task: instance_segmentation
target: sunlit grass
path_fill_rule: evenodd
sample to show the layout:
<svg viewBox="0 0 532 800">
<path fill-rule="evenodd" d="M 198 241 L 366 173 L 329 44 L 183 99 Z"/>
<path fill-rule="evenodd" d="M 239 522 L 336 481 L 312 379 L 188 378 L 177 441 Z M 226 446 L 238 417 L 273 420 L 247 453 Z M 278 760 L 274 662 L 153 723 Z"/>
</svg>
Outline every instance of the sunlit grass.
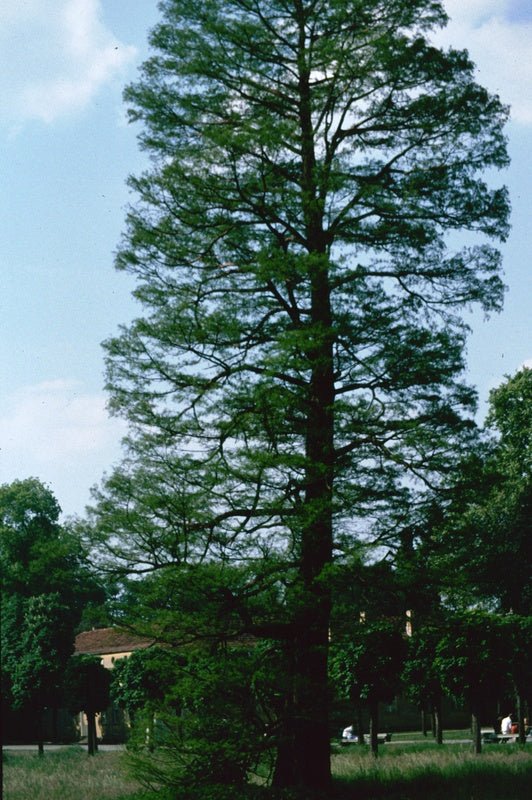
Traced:
<svg viewBox="0 0 532 800">
<path fill-rule="evenodd" d="M 479 756 L 474 755 L 469 747 L 461 745 L 440 747 L 417 745 L 406 746 L 385 747 L 376 760 L 366 751 L 351 750 L 333 756 L 333 771 L 343 797 L 385 798 L 389 800 L 437 800 L 451 798 L 459 800 L 529 800 L 532 783 L 532 750 L 526 752 L 511 746 L 487 750 Z"/>
<path fill-rule="evenodd" d="M 331 798 L 324 797 L 319 800 L 449 800 L 530 800 L 532 784 L 532 747 L 521 749 L 516 745 L 487 746 L 480 756 L 474 756 L 469 745 L 452 745 L 436 746 L 430 740 L 426 743 L 385 745 L 380 748 L 378 759 L 373 758 L 368 748 L 344 748 L 331 757 L 336 788 Z M 32 753 L 7 754 L 4 759 L 4 777 L 3 796 L 5 800 L 146 800 L 161 798 L 161 792 L 145 794 L 127 772 L 127 756 L 123 753 L 101 753 L 92 759 L 78 747 L 61 752 L 45 753 L 43 759 Z M 257 797 L 269 797 L 268 792 L 256 785 Z"/>
<path fill-rule="evenodd" d="M 140 787 L 127 774 L 122 766 L 122 754 L 106 752 L 90 757 L 79 748 L 72 748 L 66 751 L 46 753 L 41 757 L 33 753 L 4 753 L 3 770 L 3 800 L 84 800 L 131 800 Z"/>
</svg>

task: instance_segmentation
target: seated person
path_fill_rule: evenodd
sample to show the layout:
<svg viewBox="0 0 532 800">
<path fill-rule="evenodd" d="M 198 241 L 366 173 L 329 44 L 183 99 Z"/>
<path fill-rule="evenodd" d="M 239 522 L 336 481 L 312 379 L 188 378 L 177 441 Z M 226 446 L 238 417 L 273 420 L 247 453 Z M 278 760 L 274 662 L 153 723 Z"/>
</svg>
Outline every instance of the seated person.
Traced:
<svg viewBox="0 0 532 800">
<path fill-rule="evenodd" d="M 353 726 L 352 725 L 345 728 L 342 733 L 342 738 L 345 739 L 356 740 L 357 736 L 355 735 L 353 730 Z"/>
<path fill-rule="evenodd" d="M 501 735 L 512 735 L 512 718 L 511 714 L 509 714 L 503 718 L 501 724 Z"/>
</svg>

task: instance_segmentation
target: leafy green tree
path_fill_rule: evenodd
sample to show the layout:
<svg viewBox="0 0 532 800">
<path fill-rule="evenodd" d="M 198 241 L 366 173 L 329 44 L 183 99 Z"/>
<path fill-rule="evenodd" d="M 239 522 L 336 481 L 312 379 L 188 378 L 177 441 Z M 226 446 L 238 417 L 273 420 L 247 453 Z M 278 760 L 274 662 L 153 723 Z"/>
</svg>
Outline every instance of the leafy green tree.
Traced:
<svg viewBox="0 0 532 800">
<path fill-rule="evenodd" d="M 260 634 L 274 636 L 293 654 L 295 688 L 291 734 L 285 736 L 284 762 L 294 765 L 286 783 L 320 791 L 330 782 L 327 676 L 328 631 L 331 602 L 328 574 L 335 550 L 348 549 L 359 534 L 374 539 L 391 528 L 390 509 L 415 507 L 426 481 L 435 485 L 466 437 L 475 394 L 460 382 L 466 328 L 459 316 L 461 307 L 477 301 L 488 311 L 500 306 L 499 254 L 489 241 L 506 236 L 508 207 L 505 190 L 489 188 L 480 176 L 483 169 L 506 166 L 503 105 L 474 82 L 474 68 L 465 52 L 437 49 L 429 34 L 447 21 L 439 0 L 163 0 L 163 20 L 150 35 L 153 54 L 126 95 L 131 119 L 143 123 L 140 142 L 151 158 L 151 169 L 129 182 L 139 201 L 130 213 L 116 265 L 137 278 L 136 295 L 145 313 L 106 344 L 112 409 L 128 419 L 131 429 L 126 459 L 96 496 L 95 537 L 108 542 L 114 560 L 126 571 L 146 571 L 210 560 L 255 565 L 254 589 L 277 587 L 281 619 Z M 448 235 L 459 230 L 479 234 L 472 245 L 448 247 Z M 250 613 L 247 630 L 258 633 Z"/>
<path fill-rule="evenodd" d="M 402 681 L 408 696 L 423 709 L 427 706 L 431 709 L 434 723 L 434 733 L 437 744 L 443 744 L 442 701 L 444 690 L 440 674 L 435 663 L 436 648 L 441 635 L 441 629 L 433 625 L 425 625 L 415 629 L 412 635 L 408 640 L 408 649 L 402 675 Z"/>
<path fill-rule="evenodd" d="M 483 446 L 466 458 L 457 473 L 458 478 L 451 490 L 452 500 L 440 527 L 441 558 L 447 572 L 455 577 L 454 590 L 468 602 L 473 598 L 487 603 L 501 611 L 527 615 L 532 604 L 532 369 L 524 368 L 491 393 L 486 428 L 493 435 Z"/>
<path fill-rule="evenodd" d="M 96 720 L 96 714 L 106 709 L 110 703 L 110 692 L 111 676 L 110 671 L 103 666 L 99 657 L 85 654 L 73 655 L 67 665 L 64 685 L 65 699 L 68 708 L 74 713 L 84 712 L 87 718 L 88 730 L 88 755 L 94 755 L 97 751 Z"/>
<path fill-rule="evenodd" d="M 356 704 L 364 702 L 369 709 L 370 723 L 370 744 L 373 755 L 378 756 L 378 707 L 381 702 L 391 702 L 399 691 L 401 674 L 407 650 L 404 634 L 394 622 L 377 621 L 372 623 L 359 623 L 352 631 L 351 638 L 334 642 L 331 649 L 330 664 L 331 677 L 336 689 Z"/>
<path fill-rule="evenodd" d="M 507 690 L 511 665 L 511 654 L 508 648 L 508 639 L 501 635 L 501 621 L 499 617 L 476 610 L 458 614 L 451 618 L 447 629 L 442 635 L 436 647 L 434 664 L 440 680 L 446 691 L 457 699 L 467 704 L 471 711 L 474 749 L 476 753 L 481 753 L 481 726 L 480 717 L 487 698 L 493 701 L 503 696 Z"/>
<path fill-rule="evenodd" d="M 240 647 L 209 650 L 194 647 L 178 659 L 178 667 L 173 665 L 171 687 L 167 682 L 164 701 L 157 701 L 155 748 L 150 748 L 151 739 L 146 743 L 145 717 L 139 711 L 136 717 L 139 735 L 130 742 L 135 774 L 145 784 L 152 786 L 162 784 L 180 797 L 197 800 L 203 797 L 229 798 L 242 795 L 250 773 L 255 770 L 263 752 L 269 745 L 264 739 L 264 726 L 259 714 L 251 677 L 257 670 L 257 653 L 253 648 Z M 128 677 L 130 664 L 120 672 L 132 680 L 124 692 L 117 690 L 124 700 L 140 703 L 144 688 L 138 693 L 134 687 L 133 667 Z M 150 688 L 148 706 L 153 702 L 154 694 Z"/>
<path fill-rule="evenodd" d="M 485 583 L 492 579 L 502 609 L 528 615 L 532 606 L 532 368 L 523 368 L 499 387 L 490 393 L 490 407 L 486 423 L 498 436 L 495 452 L 495 469 L 501 478 L 488 497 L 481 522 L 485 527 L 485 553 L 489 552 L 488 558 L 484 560 Z"/>
<path fill-rule="evenodd" d="M 532 708 L 532 666 L 530 656 L 532 648 L 532 616 L 521 616 L 513 614 L 509 614 L 501 620 L 501 636 L 505 644 L 508 661 L 508 667 L 510 675 L 510 683 L 513 694 L 515 696 L 519 738 L 520 743 L 524 746 L 526 739 L 526 730 L 525 719 L 528 715 L 526 710 Z"/>
<path fill-rule="evenodd" d="M 88 559 L 80 538 L 73 530 L 59 523 L 60 507 L 53 493 L 39 479 L 29 478 L 0 486 L 0 566 L 2 574 L 2 592 L 4 596 L 13 595 L 28 597 L 57 592 L 79 621 L 85 604 L 90 600 L 99 601 L 103 600 L 103 591 L 93 570 L 89 568 Z"/>
<path fill-rule="evenodd" d="M 103 595 L 100 585 L 88 564 L 85 551 L 79 537 L 59 523 L 60 507 L 52 492 L 40 480 L 29 478 L 0 486 L 0 551 L 2 624 L 1 629 L 2 641 L 3 717 L 11 706 L 33 708 L 39 723 L 39 742 L 42 751 L 41 718 L 45 708 L 56 709 L 59 701 L 62 673 L 74 644 L 74 633 L 81 617 L 84 605 L 89 600 L 100 600 Z"/>
<path fill-rule="evenodd" d="M 178 678 L 176 670 L 183 658 L 176 657 L 176 654 L 168 649 L 155 646 L 148 649 L 134 651 L 128 658 L 120 659 L 115 665 L 112 676 L 111 695 L 114 702 L 127 711 L 130 719 L 133 723 L 140 711 L 145 713 L 147 724 L 146 734 L 150 750 L 155 747 L 155 717 L 157 713 L 171 707 L 176 711 L 180 709 L 181 701 L 175 694 L 175 688 Z"/>
<path fill-rule="evenodd" d="M 3 654 L 3 662 L 10 676 L 11 694 L 15 708 L 29 708 L 35 713 L 37 722 L 37 734 L 39 755 L 43 754 L 42 716 L 46 708 L 57 708 L 61 695 L 66 663 L 74 648 L 72 618 L 57 594 L 45 594 L 25 599 L 22 605 L 21 626 L 18 630 L 18 638 L 15 644 L 12 636 L 6 643 L 8 648 Z"/>
</svg>

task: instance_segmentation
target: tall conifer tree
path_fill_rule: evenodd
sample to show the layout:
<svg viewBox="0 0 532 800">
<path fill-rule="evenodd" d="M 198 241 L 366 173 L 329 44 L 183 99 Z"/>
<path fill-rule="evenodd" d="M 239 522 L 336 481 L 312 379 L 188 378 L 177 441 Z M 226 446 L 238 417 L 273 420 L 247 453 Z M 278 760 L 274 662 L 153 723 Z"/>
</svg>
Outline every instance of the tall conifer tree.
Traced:
<svg viewBox="0 0 532 800">
<path fill-rule="evenodd" d="M 430 31 L 445 24 L 446 16 L 438 0 L 162 0 L 162 21 L 151 34 L 152 56 L 144 65 L 140 79 L 125 91 L 131 119 L 142 124 L 140 142 L 151 158 L 151 168 L 129 182 L 139 201 L 130 212 L 116 265 L 136 277 L 143 315 L 106 343 L 112 408 L 132 426 L 125 460 L 100 491 L 96 512 L 100 535 L 110 534 L 113 556 L 127 571 L 179 566 L 192 571 L 199 561 L 253 564 L 253 591 L 263 582 L 279 590 L 269 618 L 262 605 L 259 619 L 245 605 L 245 589 L 239 598 L 243 628 L 284 641 L 292 671 L 291 715 L 279 740 L 278 784 L 325 787 L 330 780 L 326 674 L 330 601 L 327 577 L 336 550 L 364 535 L 392 508 L 415 506 L 425 481 L 435 484 L 440 471 L 448 469 L 475 398 L 461 380 L 465 329 L 459 310 L 475 301 L 489 311 L 500 306 L 499 254 L 489 241 L 506 235 L 508 206 L 504 189 L 492 189 L 480 178 L 482 169 L 505 166 L 504 107 L 474 81 L 474 68 L 465 51 L 441 50 L 430 43 Z"/>
</svg>

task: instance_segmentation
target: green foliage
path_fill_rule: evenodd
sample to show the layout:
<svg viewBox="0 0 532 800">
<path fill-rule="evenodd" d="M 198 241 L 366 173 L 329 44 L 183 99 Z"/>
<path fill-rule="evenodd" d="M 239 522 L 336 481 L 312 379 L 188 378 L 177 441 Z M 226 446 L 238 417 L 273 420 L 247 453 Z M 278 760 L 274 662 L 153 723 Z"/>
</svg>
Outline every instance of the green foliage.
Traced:
<svg viewBox="0 0 532 800">
<path fill-rule="evenodd" d="M 403 684 L 408 694 L 413 701 L 420 705 L 426 702 L 434 704 L 439 702 L 443 694 L 443 688 L 440 674 L 435 663 L 436 648 L 441 636 L 441 628 L 430 626 L 425 626 L 415 629 L 408 641 L 408 651 L 402 675 Z"/>
<path fill-rule="evenodd" d="M 487 420 L 488 426 L 498 435 L 463 463 L 451 492 L 452 498 L 446 517 L 441 526 L 440 543 L 444 568 L 459 579 L 457 588 L 468 603 L 473 596 L 505 612 L 528 614 L 532 605 L 532 499 L 531 435 L 532 429 L 532 370 L 525 368 L 490 393 L 490 409 Z"/>
<path fill-rule="evenodd" d="M 86 553 L 78 536 L 59 524 L 60 508 L 52 492 L 37 479 L 29 478 L 0 486 L 0 566 L 2 574 L 1 606 L 2 610 L 1 642 L 2 650 L 2 707 L 33 708 L 37 721 L 45 708 L 56 708 L 60 705 L 65 668 L 74 647 L 74 631 L 80 620 L 84 604 L 89 600 L 100 600 L 103 595 L 100 585 L 87 563 Z"/>
<path fill-rule="evenodd" d="M 52 492 L 37 479 L 29 478 L 0 486 L 0 564 L 2 575 L 2 591 L 4 595 L 14 595 L 28 597 L 50 593 L 57 593 L 65 604 L 70 607 L 72 615 L 79 618 L 85 603 L 92 599 L 102 599 L 103 592 L 92 570 L 88 568 L 87 556 L 80 539 L 73 531 L 59 524 L 60 508 Z"/>
<path fill-rule="evenodd" d="M 497 616 L 477 611 L 472 611 L 452 616 L 436 647 L 435 665 L 441 681 L 447 692 L 468 705 L 475 713 L 486 698 L 496 698 L 502 696 L 508 687 L 511 668 L 511 646 L 507 637 L 502 636 L 501 620 Z"/>
<path fill-rule="evenodd" d="M 264 749 L 263 736 L 263 725 L 258 715 L 256 701 L 251 689 L 253 672 L 256 667 L 256 654 L 240 648 L 209 654 L 203 652 L 189 653 L 185 663 L 181 660 L 180 667 L 173 683 L 172 695 L 179 698 L 179 708 L 158 704 L 153 727 L 154 749 L 149 755 L 144 753 L 146 742 L 146 717 L 139 714 L 136 719 L 137 731 L 130 744 L 133 753 L 134 775 L 148 787 L 162 784 L 183 798 L 224 797 L 244 789 L 250 772 L 256 767 Z"/>
<path fill-rule="evenodd" d="M 503 191 L 490 192 L 477 175 L 482 166 L 506 164 L 501 124 L 505 109 L 472 82 L 472 67 L 464 53 L 438 51 L 422 38 L 424 31 L 446 19 L 435 2 L 345 3 L 320 5 L 212 3 L 200 15 L 196 3 L 164 3 L 163 21 L 152 34 L 153 57 L 146 64 L 140 81 L 126 91 L 132 118 L 144 122 L 140 141 L 153 157 L 153 170 L 131 181 L 140 202 L 131 212 L 117 264 L 135 275 L 146 314 L 107 344 L 109 385 L 114 409 L 132 423 L 129 457 L 97 497 L 99 534 L 120 537 L 113 554 L 129 569 L 200 559 L 207 548 L 216 557 L 301 549 L 300 540 L 319 518 L 329 526 L 333 509 L 339 532 L 343 521 L 387 511 L 393 503 L 406 503 L 416 477 L 448 466 L 454 436 L 465 432 L 461 416 L 472 408 L 473 394 L 458 383 L 464 332 L 455 310 L 466 301 L 498 304 L 497 254 L 485 244 L 450 255 L 444 249 L 445 232 L 458 227 L 504 237 L 506 209 Z M 334 406 L 334 454 L 331 449 L 332 402 Z M 335 502 L 325 488 L 334 478 Z"/>
<path fill-rule="evenodd" d="M 7 648 L 3 654 L 11 683 L 11 693 L 15 707 L 32 706 L 39 714 L 46 707 L 57 706 L 66 663 L 73 650 L 73 629 L 70 615 L 57 594 L 49 594 L 31 597 L 23 601 L 21 626 L 18 630 L 18 637 L 15 641 L 14 630 L 8 630 Z"/>
<path fill-rule="evenodd" d="M 507 165 L 503 126 L 506 108 L 474 82 L 474 68 L 465 52 L 434 48 L 427 35 L 447 20 L 438 0 L 292 0 L 163 1 L 162 20 L 151 34 L 152 55 L 126 94 L 131 119 L 143 123 L 139 141 L 150 157 L 150 170 L 129 180 L 136 197 L 117 258 L 117 267 L 133 274 L 144 314 L 106 343 L 111 408 L 131 424 L 126 459 L 96 494 L 90 535 L 124 574 L 174 569 L 188 578 L 197 564 L 247 565 L 247 579 L 226 593 L 228 618 L 246 632 L 277 639 L 293 656 L 295 684 L 291 750 L 284 763 L 292 765 L 291 784 L 325 788 L 329 781 L 326 660 L 331 601 L 330 570 L 335 552 L 347 553 L 363 541 L 395 544 L 396 520 L 422 504 L 427 484 L 436 487 L 470 440 L 475 394 L 461 382 L 466 329 L 459 310 L 475 302 L 489 311 L 501 306 L 500 257 L 492 242 L 507 235 L 507 192 L 486 186 L 481 170 Z M 449 233 L 471 232 L 472 245 L 451 252 L 447 247 Z"/>
<path fill-rule="evenodd" d="M 490 392 L 490 408 L 487 419 L 487 424 L 498 432 L 499 436 L 497 458 L 509 478 L 519 481 L 532 479 L 532 368 L 525 367 L 513 376 L 507 378 L 506 382 Z"/>
<path fill-rule="evenodd" d="M 85 654 L 71 656 L 67 665 L 64 688 L 66 705 L 73 713 L 82 711 L 88 714 L 98 713 L 105 710 L 110 702 L 110 691 L 111 675 L 108 669 L 103 666 L 99 657 Z"/>
<path fill-rule="evenodd" d="M 330 661 L 330 674 L 336 688 L 347 698 L 356 700 L 360 699 L 369 703 L 382 702 L 391 702 L 399 690 L 401 673 L 407 650 L 405 639 L 403 634 L 394 623 L 386 622 L 361 623 L 352 629 L 351 639 L 332 643 Z"/>
<path fill-rule="evenodd" d="M 113 668 L 111 694 L 113 701 L 128 712 L 132 719 L 139 710 L 149 706 L 152 711 L 173 704 L 179 707 L 180 703 L 179 698 L 175 696 L 175 687 L 177 679 L 176 671 L 183 658 L 170 650 L 157 647 L 134 651 L 129 657 L 118 660 Z"/>
</svg>

